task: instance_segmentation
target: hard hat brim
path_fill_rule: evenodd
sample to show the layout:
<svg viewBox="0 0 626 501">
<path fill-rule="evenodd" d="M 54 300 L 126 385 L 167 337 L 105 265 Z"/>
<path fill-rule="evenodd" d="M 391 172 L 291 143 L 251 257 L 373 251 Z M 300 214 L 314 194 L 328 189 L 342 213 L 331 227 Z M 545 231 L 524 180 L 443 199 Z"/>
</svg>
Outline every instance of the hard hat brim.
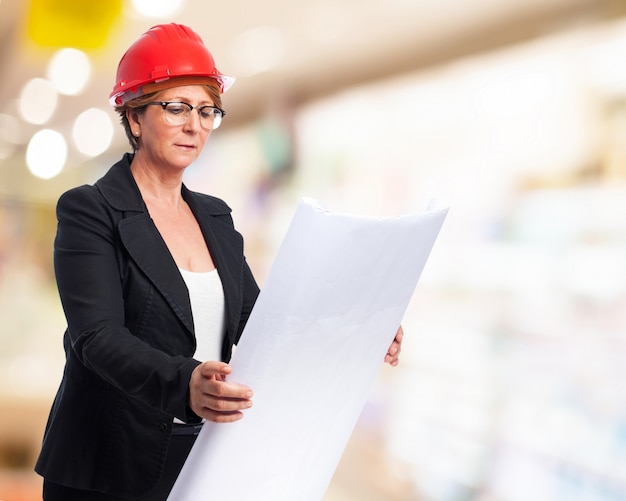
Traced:
<svg viewBox="0 0 626 501">
<path fill-rule="evenodd" d="M 122 106 L 127 102 L 140 96 L 175 87 L 190 85 L 205 85 L 214 82 L 218 83 L 222 93 L 226 92 L 234 83 L 235 77 L 230 75 L 220 74 L 213 76 L 186 76 L 169 78 L 156 82 L 151 82 L 139 87 L 134 91 L 127 91 L 118 93 L 110 96 L 110 101 L 113 106 Z"/>
</svg>

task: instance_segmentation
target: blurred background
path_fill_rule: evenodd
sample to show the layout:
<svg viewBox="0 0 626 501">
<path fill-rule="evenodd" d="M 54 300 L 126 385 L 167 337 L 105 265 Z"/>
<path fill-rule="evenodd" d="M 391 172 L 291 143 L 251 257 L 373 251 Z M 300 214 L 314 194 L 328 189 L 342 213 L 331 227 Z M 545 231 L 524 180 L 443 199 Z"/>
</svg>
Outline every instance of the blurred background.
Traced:
<svg viewBox="0 0 626 501">
<path fill-rule="evenodd" d="M 108 101 L 118 60 L 129 44 L 153 24 L 174 21 L 189 25 L 201 34 L 223 72 L 237 75 L 237 82 L 223 98 L 228 115 L 198 161 L 185 173 L 188 187 L 227 199 L 238 227 L 245 237 L 247 256 L 261 286 L 300 198 L 312 196 L 331 209 L 380 216 L 422 211 L 433 197 L 450 204 L 450 211 L 403 322 L 406 334 L 400 367 L 382 369 L 323 501 L 626 501 L 626 2 L 619 0 L 277 0 L 217 3 L 200 0 L 0 0 L 0 500 L 9 501 L 40 500 L 41 479 L 32 472 L 46 419 L 63 368 L 62 335 L 65 325 L 51 267 L 57 197 L 68 188 L 97 180 L 129 147 Z"/>
</svg>

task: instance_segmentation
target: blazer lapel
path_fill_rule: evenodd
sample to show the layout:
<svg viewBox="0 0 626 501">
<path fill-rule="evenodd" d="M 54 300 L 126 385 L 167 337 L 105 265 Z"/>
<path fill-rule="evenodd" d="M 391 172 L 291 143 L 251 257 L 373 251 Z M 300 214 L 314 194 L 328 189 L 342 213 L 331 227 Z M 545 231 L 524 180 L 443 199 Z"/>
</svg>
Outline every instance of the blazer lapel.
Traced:
<svg viewBox="0 0 626 501">
<path fill-rule="evenodd" d="M 163 296 L 191 334 L 194 334 L 193 320 L 188 291 L 175 262 L 165 243 L 153 222 L 147 213 L 142 213 L 121 220 L 118 226 L 119 232 L 122 242 L 130 255 L 137 265 L 148 277 Z"/>
</svg>

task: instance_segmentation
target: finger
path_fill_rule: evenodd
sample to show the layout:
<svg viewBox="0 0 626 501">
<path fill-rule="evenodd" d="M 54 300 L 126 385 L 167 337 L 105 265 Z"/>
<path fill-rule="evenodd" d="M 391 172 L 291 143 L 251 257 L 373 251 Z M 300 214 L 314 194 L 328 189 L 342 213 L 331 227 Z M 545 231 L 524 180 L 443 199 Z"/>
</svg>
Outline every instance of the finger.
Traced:
<svg viewBox="0 0 626 501">
<path fill-rule="evenodd" d="M 389 352 L 387 352 L 385 356 L 385 361 L 388 362 L 389 362 L 398 358 L 399 358 L 398 353 L 398 352 L 393 353 Z"/>
<path fill-rule="evenodd" d="M 201 417 L 216 422 L 230 422 L 239 419 L 243 416 L 242 411 L 252 406 L 252 401 L 249 399 L 218 397 L 208 394 L 200 394 L 196 393 L 191 403 L 191 407 L 194 412 Z"/>
<path fill-rule="evenodd" d="M 397 331 L 394 340 L 390 346 L 389 350 L 389 354 L 396 357 L 399 356 L 401 350 L 403 338 L 404 334 L 402 326 L 400 326 Z"/>
<path fill-rule="evenodd" d="M 229 413 L 244 410 L 250 408 L 252 405 L 252 401 L 248 399 L 224 398 L 220 398 L 210 395 L 206 395 L 202 400 L 202 404 L 203 408 L 220 413 Z"/>
<path fill-rule="evenodd" d="M 208 379 L 203 381 L 202 388 L 203 392 L 208 395 L 219 398 L 230 399 L 236 399 L 245 400 L 250 399 L 253 395 L 252 390 L 247 386 L 235 383 L 228 382 L 218 379 Z"/>
<path fill-rule="evenodd" d="M 213 361 L 208 361 L 203 363 L 199 367 L 200 373 L 203 377 L 208 378 L 224 378 L 232 372 L 232 368 L 227 364 L 223 362 Z"/>
<path fill-rule="evenodd" d="M 399 357 L 401 350 L 401 346 L 404 333 L 402 327 L 400 325 L 392 342 L 385 357 L 385 362 L 393 366 L 397 366 L 399 362 Z"/>
<path fill-rule="evenodd" d="M 198 414 L 202 417 L 208 420 L 219 423 L 226 422 L 232 422 L 241 419 L 243 415 L 242 411 L 251 407 L 253 402 L 250 399 L 252 392 L 249 388 L 241 385 L 229 384 L 213 380 L 212 390 L 213 394 L 210 393 L 204 394 L 200 397 L 198 403 L 200 408 Z"/>
<path fill-rule="evenodd" d="M 389 364 L 390 366 L 395 367 L 399 364 L 399 359 L 389 357 L 389 358 L 385 360 L 385 363 Z"/>
<path fill-rule="evenodd" d="M 239 420 L 245 417 L 241 411 L 225 412 L 220 413 L 209 409 L 206 409 L 198 415 L 208 421 L 218 423 L 231 423 Z"/>
<path fill-rule="evenodd" d="M 388 350 L 388 354 L 393 356 L 397 356 L 399 353 L 401 349 L 401 345 L 398 341 L 393 341 Z"/>
<path fill-rule="evenodd" d="M 397 331 L 396 333 L 395 340 L 399 343 L 401 343 L 403 338 L 404 334 L 402 326 L 400 326 Z"/>
</svg>

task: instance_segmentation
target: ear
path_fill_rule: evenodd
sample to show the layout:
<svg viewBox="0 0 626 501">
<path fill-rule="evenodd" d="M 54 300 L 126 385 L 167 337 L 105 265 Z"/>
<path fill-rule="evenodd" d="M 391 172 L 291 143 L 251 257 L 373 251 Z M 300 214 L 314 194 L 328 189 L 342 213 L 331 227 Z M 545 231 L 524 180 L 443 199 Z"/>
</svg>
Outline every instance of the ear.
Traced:
<svg viewBox="0 0 626 501">
<path fill-rule="evenodd" d="M 130 127 L 132 131 L 136 131 L 141 128 L 140 127 L 140 113 L 135 109 L 130 108 L 126 110 L 126 117 L 129 123 Z"/>
</svg>

